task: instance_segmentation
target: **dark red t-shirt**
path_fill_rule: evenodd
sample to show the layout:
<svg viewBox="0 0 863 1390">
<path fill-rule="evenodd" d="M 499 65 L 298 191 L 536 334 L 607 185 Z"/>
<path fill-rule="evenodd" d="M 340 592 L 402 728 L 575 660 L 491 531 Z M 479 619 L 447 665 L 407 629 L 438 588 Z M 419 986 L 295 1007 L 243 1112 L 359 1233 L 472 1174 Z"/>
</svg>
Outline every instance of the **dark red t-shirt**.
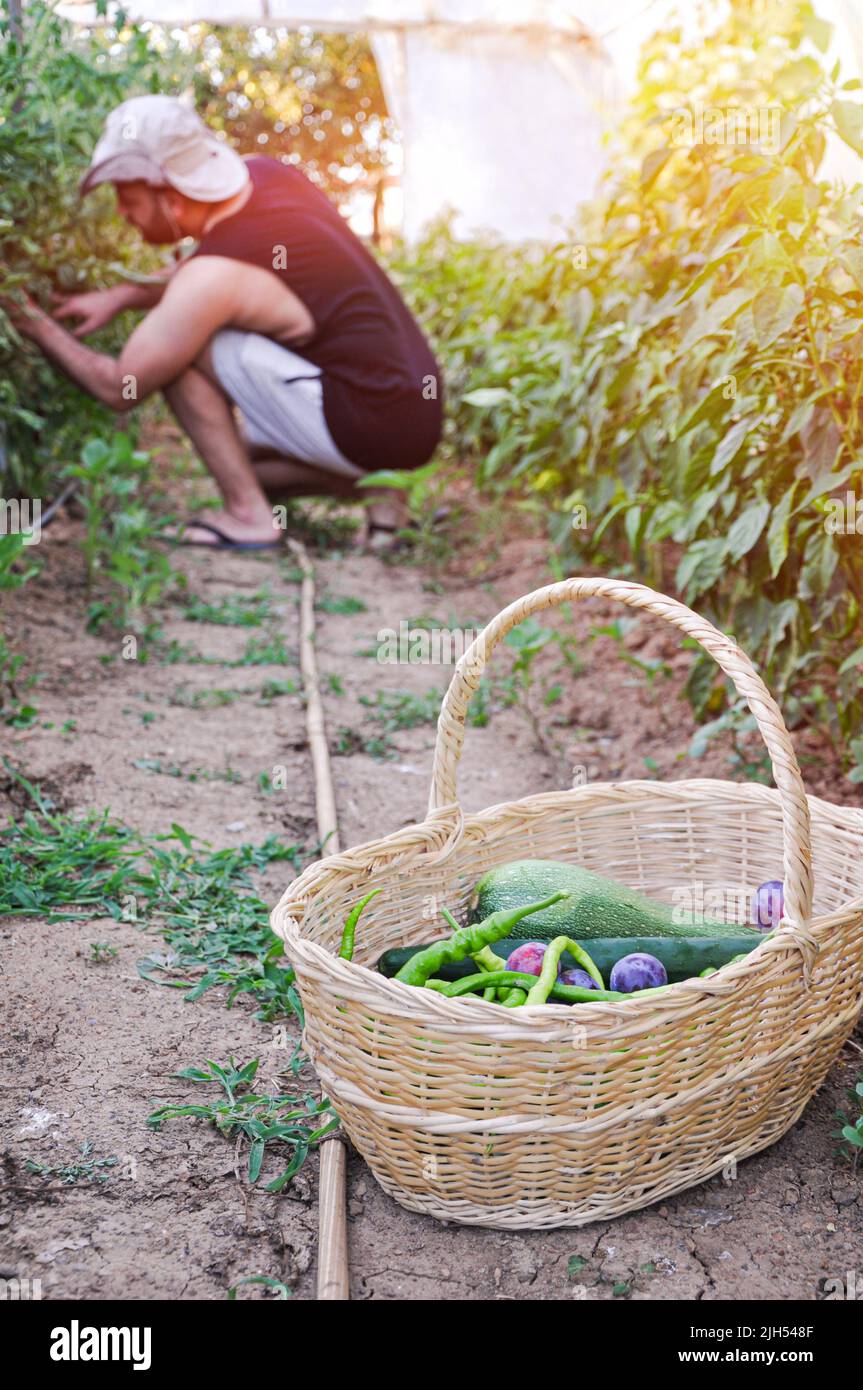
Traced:
<svg viewBox="0 0 863 1390">
<path fill-rule="evenodd" d="M 254 188 L 244 207 L 205 234 L 195 254 L 229 257 L 275 271 L 308 308 L 316 324 L 315 337 L 294 351 L 321 368 L 324 412 L 332 436 L 343 455 L 364 469 L 417 467 L 428 460 L 441 438 L 443 384 L 440 370 L 424 337 L 396 289 L 330 201 L 299 170 L 265 157 L 246 160 Z"/>
</svg>

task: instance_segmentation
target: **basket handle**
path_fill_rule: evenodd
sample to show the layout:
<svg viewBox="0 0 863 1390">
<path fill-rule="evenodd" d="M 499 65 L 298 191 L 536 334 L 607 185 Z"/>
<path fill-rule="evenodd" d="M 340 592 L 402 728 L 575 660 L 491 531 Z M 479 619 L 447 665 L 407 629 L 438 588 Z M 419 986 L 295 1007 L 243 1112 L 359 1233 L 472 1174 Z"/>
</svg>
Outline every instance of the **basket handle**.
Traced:
<svg viewBox="0 0 863 1390">
<path fill-rule="evenodd" d="M 809 806 L 793 747 L 780 711 L 748 657 L 731 638 L 684 605 L 639 583 L 577 576 L 535 590 L 503 609 L 483 630 L 459 660 L 444 699 L 438 721 L 429 812 L 457 803 L 456 775 L 464 738 L 467 708 L 484 672 L 487 658 L 505 635 L 530 615 L 585 597 L 605 597 L 659 616 L 699 643 L 733 682 L 738 693 L 746 699 L 770 755 L 774 779 L 779 795 L 782 815 L 785 904 L 785 920 L 798 927 L 810 921 L 813 891 Z"/>
</svg>

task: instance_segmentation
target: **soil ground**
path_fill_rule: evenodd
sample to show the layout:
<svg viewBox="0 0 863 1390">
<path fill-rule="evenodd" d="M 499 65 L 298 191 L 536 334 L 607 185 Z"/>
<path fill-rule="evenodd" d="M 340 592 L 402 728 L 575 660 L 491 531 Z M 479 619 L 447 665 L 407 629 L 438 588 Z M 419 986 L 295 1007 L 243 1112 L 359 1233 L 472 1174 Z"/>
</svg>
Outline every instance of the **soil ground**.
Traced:
<svg viewBox="0 0 863 1390">
<path fill-rule="evenodd" d="M 56 923 L 30 917 L 2 919 L 4 1120 L 0 1276 L 40 1278 L 45 1298 L 218 1299 L 247 1275 L 262 1274 L 287 1282 L 296 1298 L 315 1298 L 317 1158 L 314 1154 L 280 1197 L 245 1184 L 243 1155 L 208 1124 L 176 1119 L 153 1133 L 144 1121 L 158 1105 L 195 1101 L 191 1084 L 170 1074 L 208 1058 L 261 1058 L 259 1081 L 283 1089 L 285 1052 L 243 997 L 229 1011 L 218 988 L 194 1002 L 140 978 L 135 963 L 161 945 L 158 930 L 110 920 Z M 47 531 L 38 551 L 44 572 L 5 603 L 6 625 L 39 680 L 27 697 L 40 711 L 33 728 L 6 731 L 5 754 L 64 810 L 102 809 L 147 835 L 168 833 L 174 822 L 218 848 L 276 837 L 312 849 L 315 840 L 313 791 L 301 697 L 288 693 L 261 704 L 264 680 L 297 680 L 298 586 L 289 561 L 194 551 L 177 553 L 191 593 L 207 600 L 271 590 L 272 627 L 284 636 L 288 662 L 271 668 L 123 660 L 120 641 L 88 636 L 83 629 L 84 597 L 78 523 L 64 519 Z M 637 1214 L 573 1231 L 513 1234 L 449 1226 L 406 1212 L 384 1194 L 356 1153 L 349 1161 L 349 1228 L 352 1294 L 355 1299 L 817 1299 L 824 1284 L 862 1266 L 863 1202 L 861 1175 L 836 1153 L 834 1116 L 862 1068 L 859 1030 L 795 1128 L 772 1149 L 741 1164 L 733 1182 L 717 1178 Z M 390 732 L 391 757 L 374 757 L 382 731 L 363 702 L 382 691 L 441 692 L 449 673 L 436 666 L 376 662 L 377 633 L 427 615 L 457 626 L 484 622 L 509 600 L 550 579 L 538 543 L 513 541 L 482 568 L 397 566 L 347 547 L 317 555 L 318 642 L 343 844 L 359 843 L 423 817 L 431 768 L 433 724 Z M 729 775 L 727 743 L 718 743 L 696 764 L 686 756 L 694 726 L 681 692 L 690 657 L 652 623 L 629 632 L 625 649 L 669 662 L 655 694 L 622 662 L 611 638 L 587 639 L 591 627 L 621 615 L 598 605 L 572 618 L 584 673 L 562 676 L 552 744 L 543 749 L 519 707 L 494 707 L 488 725 L 469 729 L 459 788 L 468 809 L 571 783 L 574 763 L 592 779 Z M 186 620 L 185 599 L 161 615 L 164 635 L 222 662 L 236 659 L 252 630 Z M 797 739 L 811 790 L 836 801 L 854 801 L 854 792 L 813 735 Z M 73 1162 L 86 1142 L 93 1158 L 117 1157 L 104 1182 L 49 1183 L 26 1169 L 26 1159 L 52 1165 Z M 288 867 L 276 864 L 259 879 L 260 896 L 275 902 L 289 880 Z M 21 787 L 0 777 L 0 813 L 21 814 Z M 110 943 L 118 953 L 102 965 L 88 959 L 92 941 Z M 287 787 L 267 792 L 259 779 L 285 769 Z M 249 1284 L 239 1297 L 270 1298 L 267 1287 Z M 203 691 L 239 691 L 220 704 Z"/>
</svg>

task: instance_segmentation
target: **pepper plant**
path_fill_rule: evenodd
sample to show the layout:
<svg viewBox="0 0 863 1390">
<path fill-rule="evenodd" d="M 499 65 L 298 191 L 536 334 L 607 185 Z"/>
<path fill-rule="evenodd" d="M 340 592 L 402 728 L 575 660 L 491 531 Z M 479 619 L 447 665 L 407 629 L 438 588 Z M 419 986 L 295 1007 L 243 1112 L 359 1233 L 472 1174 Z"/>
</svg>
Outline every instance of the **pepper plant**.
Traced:
<svg viewBox="0 0 863 1390">
<path fill-rule="evenodd" d="M 482 487 L 492 493 L 541 499 L 558 567 L 576 572 L 587 564 L 671 589 L 733 635 L 760 664 L 792 720 L 819 718 L 845 750 L 862 723 L 863 471 L 863 248 L 860 240 L 863 187 L 845 187 L 822 176 L 828 135 L 863 155 L 863 110 L 857 81 L 843 82 L 824 57 L 831 33 L 809 4 L 754 0 L 722 8 L 701 6 L 702 33 L 693 41 L 675 26 L 656 34 L 644 48 L 632 110 L 621 128 L 608 182 L 568 235 L 550 249 L 455 243 L 444 223 L 431 230 L 419 253 L 395 262 L 401 282 L 441 352 L 449 387 L 448 453 L 471 462 Z M 695 658 L 689 684 L 691 701 L 702 716 L 721 714 L 729 695 L 709 659 Z M 681 138 L 700 115 L 715 113 L 759 125 L 748 141 Z"/>
</svg>

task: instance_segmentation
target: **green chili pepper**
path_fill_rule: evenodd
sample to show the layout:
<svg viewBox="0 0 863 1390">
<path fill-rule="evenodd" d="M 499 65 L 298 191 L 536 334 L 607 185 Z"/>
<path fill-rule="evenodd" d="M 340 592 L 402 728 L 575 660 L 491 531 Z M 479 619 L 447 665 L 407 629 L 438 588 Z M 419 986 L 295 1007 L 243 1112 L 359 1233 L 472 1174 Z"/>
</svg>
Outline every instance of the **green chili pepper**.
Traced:
<svg viewBox="0 0 863 1390">
<path fill-rule="evenodd" d="M 564 950 L 568 950 L 575 960 L 596 982 L 600 991 L 604 991 L 604 982 L 600 973 L 588 954 L 575 942 L 565 936 L 560 936 L 551 941 L 545 951 L 540 975 L 529 992 L 527 1000 L 528 1005 L 545 1003 L 557 978 L 560 959 Z"/>
<path fill-rule="evenodd" d="M 482 922 L 456 929 L 451 936 L 432 944 L 412 957 L 396 974 L 395 979 L 400 982 L 421 987 L 445 962 L 462 960 L 467 956 L 472 956 L 495 941 L 506 937 L 517 923 L 530 914 L 550 906 L 570 896 L 567 892 L 559 891 L 541 901 L 513 909 L 494 912 Z"/>
<path fill-rule="evenodd" d="M 525 972 L 503 971 L 471 975 L 447 983 L 446 989 L 439 991 L 447 997 L 455 998 L 480 990 L 484 990 L 493 985 L 497 988 L 510 987 L 533 989 L 538 984 L 537 977 Z M 550 1000 L 569 1004 L 599 1002 L 621 1002 L 632 998 L 637 995 L 567 985 L 555 981 L 548 996 Z M 653 995 L 666 991 L 670 986 L 662 986 L 637 992 L 638 996 Z M 530 992 L 526 1000 L 530 1003 Z"/>
<path fill-rule="evenodd" d="M 475 961 L 478 967 L 488 972 L 505 970 L 507 964 L 505 959 L 497 955 L 490 946 L 486 944 L 480 951 L 473 953 L 471 958 Z M 524 992 L 520 990 L 486 990 L 484 996 L 485 1002 L 494 1002 L 497 998 L 502 1002 L 507 1001 L 511 993 L 514 997 L 509 1007 L 514 1007 L 523 1001 Z M 457 922 L 447 908 L 442 908 L 442 915 L 455 932 L 460 930 Z"/>
<path fill-rule="evenodd" d="M 448 982 L 446 989 L 439 992 L 450 998 L 455 998 L 494 986 L 498 989 L 511 986 L 518 990 L 529 989 L 537 984 L 537 976 L 524 972 L 506 970 L 472 975 Z M 565 1003 L 582 1003 L 625 1000 L 633 996 L 625 994 L 566 985 L 555 981 L 549 996 L 553 1000 Z M 641 991 L 645 993 L 658 991 Z"/>
<path fill-rule="evenodd" d="M 525 990 L 520 988 L 497 990 L 496 993 L 500 1002 L 507 1008 L 512 1008 L 521 1006 L 526 1000 L 527 994 Z"/>
<path fill-rule="evenodd" d="M 351 961 L 353 956 L 356 926 L 360 916 L 365 907 L 374 896 L 383 890 L 375 889 L 360 901 L 351 911 L 345 923 L 338 957 Z"/>
<path fill-rule="evenodd" d="M 494 953 L 490 946 L 485 946 L 479 951 L 472 953 L 472 959 L 481 967 L 487 971 L 501 970 L 506 968 L 506 961 Z M 455 932 L 461 930 L 458 923 L 448 909 L 442 907 L 441 911 L 444 918 Z"/>
</svg>

